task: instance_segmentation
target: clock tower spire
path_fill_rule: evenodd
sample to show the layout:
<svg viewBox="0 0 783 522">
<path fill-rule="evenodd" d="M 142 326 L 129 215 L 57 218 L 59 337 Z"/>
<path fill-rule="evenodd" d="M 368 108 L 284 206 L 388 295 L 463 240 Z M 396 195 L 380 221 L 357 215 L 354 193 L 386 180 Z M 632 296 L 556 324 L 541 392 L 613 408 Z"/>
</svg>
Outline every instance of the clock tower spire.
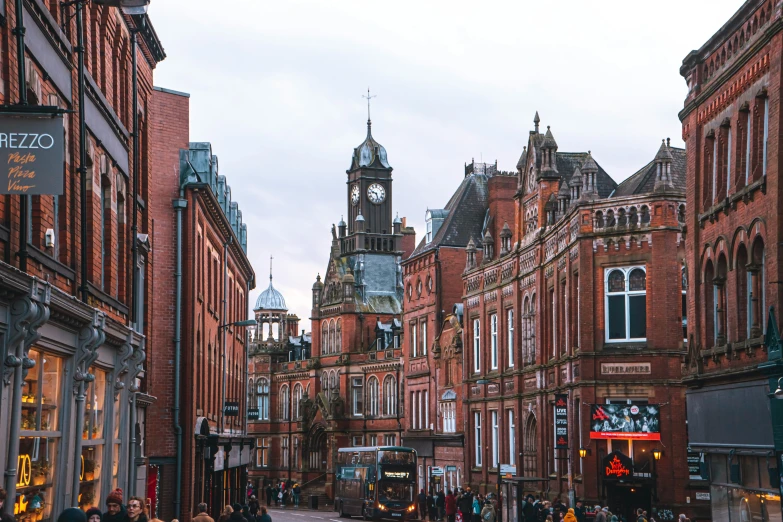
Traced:
<svg viewBox="0 0 783 522">
<path fill-rule="evenodd" d="M 370 95 L 369 87 L 366 95 L 361 96 L 367 100 L 368 117 L 366 138 L 353 152 L 351 165 L 347 172 L 348 236 L 360 232 L 355 221 L 360 214 L 364 219 L 363 234 L 375 236 L 386 236 L 386 244 L 390 252 L 395 250 L 389 246 L 394 227 L 392 213 L 392 168 L 388 161 L 386 149 L 372 137 L 370 102 L 377 95 Z M 379 238 L 380 244 L 384 245 L 384 238 Z"/>
</svg>

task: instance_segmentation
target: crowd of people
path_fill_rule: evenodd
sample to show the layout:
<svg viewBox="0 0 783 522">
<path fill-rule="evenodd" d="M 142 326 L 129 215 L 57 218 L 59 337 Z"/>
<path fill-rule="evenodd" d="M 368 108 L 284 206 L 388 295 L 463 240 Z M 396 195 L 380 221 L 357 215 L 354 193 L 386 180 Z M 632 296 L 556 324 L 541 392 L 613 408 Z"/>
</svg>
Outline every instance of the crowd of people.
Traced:
<svg viewBox="0 0 783 522">
<path fill-rule="evenodd" d="M 271 506 L 273 502 L 276 507 L 290 505 L 298 508 L 300 504 L 301 494 L 301 488 L 299 484 L 290 482 L 283 481 L 276 484 L 268 484 L 265 489 L 266 499 L 267 506 Z"/>
<path fill-rule="evenodd" d="M 486 496 L 479 494 L 473 494 L 470 487 L 464 488 L 459 488 L 455 491 L 449 490 L 435 492 L 431 490 L 428 495 L 422 488 L 417 498 L 419 516 L 422 521 L 428 518 L 431 522 L 440 521 L 456 522 L 458 517 L 462 522 L 495 522 L 496 514 L 496 507 L 492 493 Z"/>
<path fill-rule="evenodd" d="M 164 522 L 157 518 L 148 519 L 146 504 L 142 498 L 135 496 L 130 497 L 125 504 L 123 500 L 123 491 L 115 488 L 107 497 L 105 503 L 107 510 L 103 511 L 97 507 L 91 507 L 85 510 L 77 508 L 68 508 L 62 511 L 56 518 L 56 522 Z M 266 507 L 260 506 L 254 495 L 248 504 L 243 506 L 237 503 L 232 506 L 226 506 L 219 518 L 219 522 L 273 522 Z M 0 522 L 17 522 L 15 516 L 4 511 L 4 507 L 6 500 L 6 491 L 0 486 Z M 197 507 L 198 512 L 193 518 L 194 522 L 216 522 L 213 518 L 209 516 L 207 503 L 200 503 Z M 179 522 L 176 518 L 170 522 Z"/>
</svg>

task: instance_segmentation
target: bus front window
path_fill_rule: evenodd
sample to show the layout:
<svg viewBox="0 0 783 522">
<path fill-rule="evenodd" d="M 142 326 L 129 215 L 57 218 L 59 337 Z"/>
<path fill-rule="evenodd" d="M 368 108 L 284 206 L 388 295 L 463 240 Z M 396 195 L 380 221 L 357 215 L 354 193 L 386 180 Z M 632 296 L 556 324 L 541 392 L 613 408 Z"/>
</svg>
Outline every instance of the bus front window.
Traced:
<svg viewBox="0 0 783 522">
<path fill-rule="evenodd" d="M 381 481 L 378 486 L 378 497 L 380 501 L 412 502 L 414 497 L 414 484 L 388 481 Z"/>
<path fill-rule="evenodd" d="M 379 457 L 380 464 L 403 465 L 411 465 L 415 463 L 414 453 L 401 451 L 381 451 Z"/>
</svg>

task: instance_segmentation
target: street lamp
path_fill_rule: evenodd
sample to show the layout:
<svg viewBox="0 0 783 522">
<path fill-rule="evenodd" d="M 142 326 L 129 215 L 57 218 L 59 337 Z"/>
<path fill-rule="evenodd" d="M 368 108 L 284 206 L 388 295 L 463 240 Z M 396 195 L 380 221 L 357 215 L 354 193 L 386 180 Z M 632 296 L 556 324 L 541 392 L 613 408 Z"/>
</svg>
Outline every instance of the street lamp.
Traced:
<svg viewBox="0 0 783 522">
<path fill-rule="evenodd" d="M 661 459 L 663 452 L 658 448 L 652 449 L 653 461 L 653 469 L 655 484 L 654 492 L 654 496 L 653 500 L 656 502 L 658 501 L 657 482 L 658 477 L 657 474 L 657 462 Z"/>
<path fill-rule="evenodd" d="M 146 14 L 150 1 L 151 0 L 93 0 L 93 3 L 101 5 L 121 8 L 124 14 L 133 15 L 141 15 Z"/>
<path fill-rule="evenodd" d="M 591 455 L 591 450 L 588 448 L 580 447 L 578 451 L 579 453 L 579 457 L 583 459 L 587 457 L 589 455 Z"/>
<path fill-rule="evenodd" d="M 783 399 L 783 389 L 781 383 L 783 381 L 783 377 L 782 377 L 778 379 L 777 387 L 773 394 L 775 399 Z"/>
<path fill-rule="evenodd" d="M 652 452 L 653 456 L 656 461 L 660 460 L 663 452 L 660 449 L 656 448 L 657 449 L 653 449 Z"/>
</svg>

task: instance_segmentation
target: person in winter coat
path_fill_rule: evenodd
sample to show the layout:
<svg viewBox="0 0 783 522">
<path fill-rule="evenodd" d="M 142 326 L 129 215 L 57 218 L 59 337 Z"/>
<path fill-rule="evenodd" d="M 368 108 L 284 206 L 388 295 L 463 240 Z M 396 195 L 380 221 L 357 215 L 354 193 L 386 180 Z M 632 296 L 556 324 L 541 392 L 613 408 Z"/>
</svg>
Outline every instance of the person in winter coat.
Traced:
<svg viewBox="0 0 783 522">
<path fill-rule="evenodd" d="M 471 515 L 470 522 L 481 522 L 481 512 L 482 508 L 481 503 L 479 499 L 479 495 L 477 495 L 473 498 L 472 505 Z"/>
<path fill-rule="evenodd" d="M 596 514 L 594 520 L 594 522 L 607 522 L 607 518 L 608 508 L 603 508 L 603 510 L 600 506 L 596 506 Z"/>
<path fill-rule="evenodd" d="M 265 493 L 267 506 L 271 506 L 271 505 L 273 498 L 273 489 L 271 485 L 272 484 L 268 484 L 265 489 Z"/>
<path fill-rule="evenodd" d="M 576 518 L 574 509 L 573 508 L 569 508 L 564 516 L 563 521 L 566 522 L 577 522 L 577 518 Z"/>
<path fill-rule="evenodd" d="M 127 506 L 128 520 L 131 522 L 148 522 L 144 500 L 136 496 L 134 496 L 129 498 Z"/>
<path fill-rule="evenodd" d="M 427 515 L 427 496 L 425 493 L 424 489 L 421 489 L 417 497 L 417 506 L 419 513 L 419 519 L 424 520 Z"/>
<path fill-rule="evenodd" d="M 248 522 L 246 518 L 242 515 L 242 505 L 236 503 L 231 506 L 233 510 L 229 518 L 229 522 Z"/>
<path fill-rule="evenodd" d="M 563 503 L 559 497 L 557 497 L 554 502 L 552 506 L 552 514 L 554 520 L 561 520 L 564 516 L 566 512 L 566 507 Z"/>
<path fill-rule="evenodd" d="M 292 489 L 293 496 L 294 502 L 294 506 L 298 508 L 300 503 L 301 489 L 300 485 L 297 483 L 295 483 Z"/>
<path fill-rule="evenodd" d="M 431 489 L 427 497 L 427 504 L 428 510 L 429 520 L 433 522 L 437 519 L 437 515 L 436 498 Z"/>
<path fill-rule="evenodd" d="M 447 494 L 445 498 L 445 511 L 448 521 L 449 522 L 455 522 L 457 509 L 457 501 L 456 497 L 453 493 L 452 490 L 448 490 Z"/>
<path fill-rule="evenodd" d="M 496 515 L 494 507 L 491 502 L 492 501 L 486 500 L 483 508 L 481 512 L 481 522 L 495 522 L 496 518 Z"/>
<path fill-rule="evenodd" d="M 442 489 L 437 494 L 435 503 L 438 511 L 438 520 L 443 520 L 445 513 L 445 495 Z"/>
<path fill-rule="evenodd" d="M 123 493 L 121 489 L 117 488 L 109 493 L 105 502 L 107 510 L 102 517 L 102 522 L 128 522 L 128 514 L 123 505 Z"/>
<path fill-rule="evenodd" d="M 260 522 L 272 522 L 272 518 L 271 517 L 268 513 L 266 507 L 261 507 L 261 511 Z"/>
<path fill-rule="evenodd" d="M 255 496 L 256 495 L 252 495 L 249 502 L 250 513 L 255 517 L 258 513 L 260 509 L 260 505 L 258 501 Z"/>
<path fill-rule="evenodd" d="M 574 509 L 574 514 L 576 518 L 577 522 L 586 522 L 586 517 L 585 510 L 583 506 L 583 502 L 580 500 L 576 500 L 576 506 Z"/>
<path fill-rule="evenodd" d="M 225 506 L 219 518 L 218 522 L 228 522 L 232 513 L 233 513 L 233 509 L 231 506 L 227 505 L 228 506 Z"/>
<path fill-rule="evenodd" d="M 471 515 L 472 510 L 473 498 L 469 488 L 462 492 L 462 493 L 458 500 L 458 511 L 461 512 L 463 522 L 469 522 Z"/>
<path fill-rule="evenodd" d="M 525 522 L 536 522 L 537 518 L 537 507 L 535 503 L 533 495 L 528 494 L 525 505 L 522 510 L 524 517 Z"/>
<path fill-rule="evenodd" d="M 199 513 L 193 518 L 193 522 L 215 522 L 213 518 L 209 516 L 208 512 L 208 507 L 206 503 L 199 503 L 197 507 Z"/>
</svg>

